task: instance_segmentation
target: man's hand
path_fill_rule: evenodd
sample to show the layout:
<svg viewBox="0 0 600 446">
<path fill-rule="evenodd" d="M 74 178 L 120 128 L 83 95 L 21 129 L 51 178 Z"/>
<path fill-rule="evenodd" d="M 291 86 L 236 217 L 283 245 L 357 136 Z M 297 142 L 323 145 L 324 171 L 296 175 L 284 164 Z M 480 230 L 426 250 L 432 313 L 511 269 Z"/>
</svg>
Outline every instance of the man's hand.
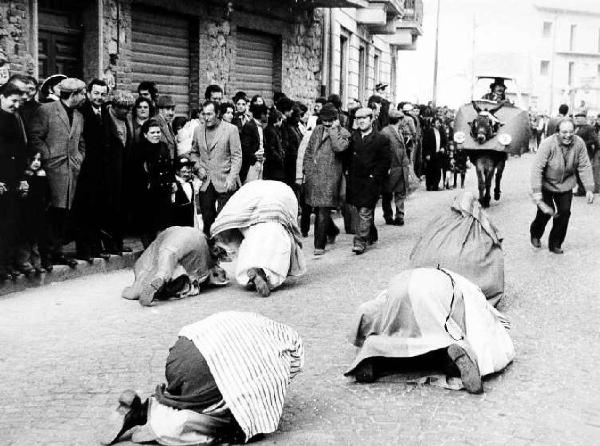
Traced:
<svg viewBox="0 0 600 446">
<path fill-rule="evenodd" d="M 587 191 L 586 194 L 586 199 L 588 204 L 592 204 L 594 200 L 594 195 L 593 191 Z"/>
<path fill-rule="evenodd" d="M 228 192 L 232 192 L 236 190 L 237 186 L 235 179 L 228 177 L 226 180 L 225 187 L 226 185 L 226 189 Z"/>
<path fill-rule="evenodd" d="M 7 188 L 5 184 L 5 183 L 0 182 L 0 195 L 1 195 L 9 190 Z"/>
<path fill-rule="evenodd" d="M 27 181 L 21 181 L 19 185 L 18 191 L 26 193 L 29 189 L 29 185 Z"/>
<path fill-rule="evenodd" d="M 547 215 L 554 216 L 555 214 L 555 210 L 543 201 L 541 200 L 535 202 L 540 211 Z"/>
</svg>

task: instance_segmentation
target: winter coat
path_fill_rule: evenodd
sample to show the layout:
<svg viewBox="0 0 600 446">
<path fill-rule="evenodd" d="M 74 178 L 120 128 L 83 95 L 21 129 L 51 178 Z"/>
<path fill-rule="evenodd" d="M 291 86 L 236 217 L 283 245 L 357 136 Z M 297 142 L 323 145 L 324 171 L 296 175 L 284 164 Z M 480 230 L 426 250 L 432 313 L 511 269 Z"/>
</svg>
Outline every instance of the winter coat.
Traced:
<svg viewBox="0 0 600 446">
<path fill-rule="evenodd" d="M 364 207 L 374 208 L 379 197 L 382 185 L 390 165 L 390 144 L 388 139 L 383 135 L 374 131 L 363 138 L 360 131 L 355 131 L 351 138 L 349 148 L 347 160 L 348 164 L 347 202 L 358 208 Z"/>
<path fill-rule="evenodd" d="M 270 180 L 285 181 L 285 169 L 284 171 L 285 154 L 283 150 L 280 132 L 277 128 L 272 125 L 268 125 L 264 131 L 264 154 L 263 179 Z"/>
<path fill-rule="evenodd" d="M 295 184 L 296 174 L 296 162 L 298 154 L 298 149 L 303 137 L 303 136 L 298 126 L 298 121 L 292 119 L 284 122 L 281 130 L 283 147 L 285 154 L 285 166 L 286 184 L 292 186 Z"/>
<path fill-rule="evenodd" d="M 347 150 L 349 144 L 350 134 L 346 129 L 340 127 L 332 128 L 327 131 L 323 125 L 318 125 L 312 133 L 304 154 L 303 166 L 305 189 L 305 203 L 312 207 L 336 207 L 339 203 L 340 184 L 343 172 L 341 153 Z"/>
<path fill-rule="evenodd" d="M 409 172 L 410 161 L 407 154 L 402 134 L 397 131 L 395 126 L 388 125 L 380 132 L 390 140 L 390 152 L 391 160 L 390 169 L 386 183 L 384 185 L 384 190 L 389 193 L 396 192 L 402 194 L 408 194 Z"/>
<path fill-rule="evenodd" d="M 85 154 L 85 144 L 83 136 L 84 123 L 82 114 L 77 110 L 73 110 L 73 119 L 71 125 L 66 111 L 61 100 L 44 104 L 37 110 L 32 120 L 30 131 L 30 137 L 33 150 L 41 152 L 49 182 L 52 195 L 52 206 L 56 208 L 63 208 L 70 209 L 73 203 L 79 174 Z"/>
</svg>

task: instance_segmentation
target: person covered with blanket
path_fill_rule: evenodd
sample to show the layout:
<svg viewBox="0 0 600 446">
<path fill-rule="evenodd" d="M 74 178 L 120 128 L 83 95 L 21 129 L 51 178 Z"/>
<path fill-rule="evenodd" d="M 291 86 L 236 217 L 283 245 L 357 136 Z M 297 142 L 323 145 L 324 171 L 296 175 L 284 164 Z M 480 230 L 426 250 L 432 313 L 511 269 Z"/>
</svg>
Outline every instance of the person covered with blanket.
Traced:
<svg viewBox="0 0 600 446">
<path fill-rule="evenodd" d="M 193 227 L 172 226 L 161 232 L 135 263 L 134 270 L 135 278 L 134 283 L 123 290 L 122 297 L 131 300 L 138 300 L 142 306 L 151 306 L 155 300 L 166 300 L 172 298 L 181 298 L 197 295 L 200 291 L 200 286 L 204 283 L 215 285 L 224 285 L 228 283 L 225 271 L 219 265 L 219 261 L 224 253 L 223 249 L 216 246 L 200 231 Z"/>
<path fill-rule="evenodd" d="M 285 281 L 287 276 L 302 276 L 306 271 L 305 260 L 302 251 L 301 235 L 297 225 L 298 211 L 298 204 L 295 194 L 289 186 L 279 181 L 257 180 L 245 184 L 234 194 L 221 211 L 211 228 L 211 236 L 217 245 L 225 249 L 229 257 L 237 256 L 235 276 L 239 284 L 255 290 L 263 297 L 269 296 L 271 291 L 279 286 Z"/>
<path fill-rule="evenodd" d="M 440 268 L 418 268 L 407 270 L 394 277 L 388 287 L 373 300 L 363 303 L 359 309 L 359 316 L 351 334 L 351 341 L 358 349 L 356 357 L 351 367 L 345 374 L 354 376 L 358 382 L 372 382 L 385 374 L 402 373 L 410 381 L 427 382 L 451 389 L 465 388 L 469 393 L 483 393 L 482 377 L 503 370 L 515 357 L 514 347 L 506 328 L 508 320 L 490 304 L 477 286 L 459 274 Z"/>
<path fill-rule="evenodd" d="M 108 445 L 130 438 L 135 443 L 157 442 L 162 445 L 190 446 L 229 443 L 242 443 L 262 434 L 274 432 L 278 427 L 289 382 L 302 370 L 304 359 L 303 341 L 294 329 L 255 313 L 229 311 L 216 313 L 200 321 L 182 328 L 174 345 L 170 348 L 165 369 L 166 384 L 158 385 L 154 394 L 143 402 L 134 390 L 126 390 L 120 395 L 118 407 L 109 419 L 102 433 L 101 444 Z"/>
</svg>

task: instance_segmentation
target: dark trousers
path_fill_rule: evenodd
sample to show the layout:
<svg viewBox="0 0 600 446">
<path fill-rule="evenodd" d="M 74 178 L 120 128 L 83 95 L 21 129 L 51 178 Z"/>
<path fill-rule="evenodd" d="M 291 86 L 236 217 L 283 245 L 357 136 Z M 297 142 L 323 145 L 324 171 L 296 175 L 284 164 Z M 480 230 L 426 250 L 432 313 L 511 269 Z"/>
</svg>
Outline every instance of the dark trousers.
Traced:
<svg viewBox="0 0 600 446">
<path fill-rule="evenodd" d="M 572 199 L 572 191 L 557 193 L 542 190 L 542 199 L 547 205 L 556 210 L 551 231 L 549 235 L 548 244 L 549 248 L 561 247 L 566 235 L 569 220 L 571 213 L 570 211 Z M 532 237 L 540 239 L 544 232 L 545 227 L 550 218 L 550 216 L 542 212 L 538 209 L 535 218 L 531 224 L 530 229 L 530 233 Z"/>
<path fill-rule="evenodd" d="M 311 214 L 316 211 L 310 206 L 306 204 L 305 199 L 304 186 L 300 190 L 299 194 L 300 218 L 300 229 L 303 236 L 307 235 L 310 229 L 310 220 Z"/>
<path fill-rule="evenodd" d="M 374 222 L 374 209 L 367 207 L 358 207 L 357 220 L 354 225 L 355 229 L 354 245 L 364 248 L 369 244 L 375 243 L 378 239 L 378 234 Z"/>
<path fill-rule="evenodd" d="M 393 220 L 394 214 L 392 207 L 392 202 L 393 200 L 396 213 L 395 214 L 397 219 L 404 219 L 404 202 L 406 197 L 405 194 L 398 192 L 382 192 L 382 206 L 383 216 L 386 222 Z"/>
<path fill-rule="evenodd" d="M 426 161 L 426 167 L 425 171 L 426 179 L 426 189 L 435 191 L 439 189 L 439 185 L 441 178 L 441 171 L 440 154 L 436 153 L 431 155 L 429 160 Z"/>
<path fill-rule="evenodd" d="M 324 249 L 326 245 L 328 236 L 334 237 L 338 235 L 340 231 L 332 220 L 331 213 L 332 209 L 323 207 L 321 208 L 316 208 L 316 213 L 317 217 L 315 221 L 315 226 L 314 245 L 315 249 Z"/>
<path fill-rule="evenodd" d="M 55 257 L 63 256 L 63 246 L 68 240 L 70 211 L 65 208 L 61 208 L 51 207 L 48 212 L 49 230 L 50 234 L 49 239 L 49 246 L 50 254 Z"/>
<path fill-rule="evenodd" d="M 16 251 L 16 243 L 18 227 L 17 222 L 17 200 L 16 196 L 11 190 L 0 195 L 0 273 L 5 273 L 11 269 L 10 265 L 14 262 Z"/>
<path fill-rule="evenodd" d="M 218 214 L 232 195 L 232 192 L 227 192 L 221 193 L 216 191 L 212 183 L 210 183 L 205 191 L 200 193 L 200 206 L 203 222 L 203 232 L 208 236 L 210 236 L 210 229 Z"/>
</svg>

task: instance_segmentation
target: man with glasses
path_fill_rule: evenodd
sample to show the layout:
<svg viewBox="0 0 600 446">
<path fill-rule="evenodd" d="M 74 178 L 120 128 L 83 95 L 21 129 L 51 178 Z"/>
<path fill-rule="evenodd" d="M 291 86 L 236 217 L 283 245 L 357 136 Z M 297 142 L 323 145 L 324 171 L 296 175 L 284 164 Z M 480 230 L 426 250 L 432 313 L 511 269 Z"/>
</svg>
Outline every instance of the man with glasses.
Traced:
<svg viewBox="0 0 600 446">
<path fill-rule="evenodd" d="M 357 110 L 355 118 L 358 129 L 351 137 L 348 156 L 348 172 L 347 199 L 348 203 L 356 207 L 358 211 L 358 221 L 354 225 L 356 232 L 352 251 L 359 255 L 364 253 L 368 244 L 376 242 L 378 238 L 377 231 L 374 224 L 374 209 L 380 194 L 381 188 L 390 166 L 391 160 L 390 144 L 388 139 L 383 135 L 375 131 L 373 127 L 373 110 L 369 108 L 361 108 Z"/>
<path fill-rule="evenodd" d="M 203 182 L 200 191 L 200 205 L 203 221 L 203 230 L 206 235 L 210 236 L 210 228 L 216 217 L 226 203 L 239 186 L 239 175 L 242 162 L 242 152 L 239 132 L 235 125 L 222 121 L 218 115 L 219 106 L 216 102 L 206 101 L 202 107 L 203 122 L 195 129 L 190 157 L 194 161 L 199 179 Z"/>
</svg>

